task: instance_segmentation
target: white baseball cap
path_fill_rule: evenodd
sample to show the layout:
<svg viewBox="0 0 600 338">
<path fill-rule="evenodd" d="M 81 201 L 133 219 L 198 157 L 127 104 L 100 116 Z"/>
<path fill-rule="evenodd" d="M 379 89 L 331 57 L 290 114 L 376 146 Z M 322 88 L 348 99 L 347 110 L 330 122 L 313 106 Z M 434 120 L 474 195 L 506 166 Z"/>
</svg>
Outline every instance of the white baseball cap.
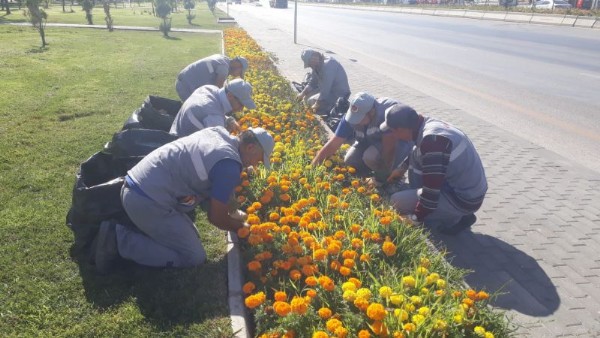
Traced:
<svg viewBox="0 0 600 338">
<path fill-rule="evenodd" d="M 263 151 L 263 163 L 266 168 L 270 170 L 270 157 L 273 151 L 275 144 L 273 137 L 264 129 L 259 127 L 251 128 L 247 129 L 253 133 L 260 144 Z"/>
</svg>

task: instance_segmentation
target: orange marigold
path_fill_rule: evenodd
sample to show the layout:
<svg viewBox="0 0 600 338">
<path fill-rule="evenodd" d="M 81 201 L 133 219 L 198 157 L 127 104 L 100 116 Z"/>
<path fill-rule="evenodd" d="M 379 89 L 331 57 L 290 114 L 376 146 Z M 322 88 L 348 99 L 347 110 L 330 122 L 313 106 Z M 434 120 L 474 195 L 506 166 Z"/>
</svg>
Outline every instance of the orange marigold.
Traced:
<svg viewBox="0 0 600 338">
<path fill-rule="evenodd" d="M 318 283 L 318 281 L 316 277 L 314 276 L 309 276 L 305 279 L 305 283 L 309 286 L 316 286 Z"/>
<path fill-rule="evenodd" d="M 276 291 L 274 295 L 274 299 L 277 301 L 286 301 L 287 299 L 287 295 L 285 291 Z"/>
<path fill-rule="evenodd" d="M 262 266 L 260 262 L 255 260 L 253 260 L 247 264 L 248 269 L 251 271 L 256 272 L 261 270 Z"/>
<path fill-rule="evenodd" d="M 332 312 L 329 308 L 323 307 L 318 310 L 318 315 L 323 319 L 327 319 L 331 317 L 332 316 Z"/>
<path fill-rule="evenodd" d="M 273 308 L 278 315 L 282 317 L 286 316 L 287 315 L 291 312 L 291 306 L 287 302 L 281 301 L 277 301 L 273 303 Z"/>
<path fill-rule="evenodd" d="M 317 260 L 318 261 L 322 261 L 326 259 L 328 254 L 328 251 L 325 249 L 320 248 L 322 249 L 318 249 L 313 252 L 313 259 Z"/>
<path fill-rule="evenodd" d="M 327 330 L 331 332 L 335 332 L 335 330 L 343 325 L 341 321 L 335 318 L 334 318 L 327 320 L 326 325 Z"/>
<path fill-rule="evenodd" d="M 388 257 L 394 255 L 396 252 L 396 247 L 394 243 L 389 241 L 385 241 L 382 246 L 382 249 L 383 251 Z"/>
<path fill-rule="evenodd" d="M 291 311 L 297 314 L 298 314 L 302 315 L 306 313 L 308 309 L 308 306 L 304 298 L 296 296 L 295 296 L 290 303 L 291 307 Z"/>
<path fill-rule="evenodd" d="M 380 321 L 384 319 L 387 313 L 384 306 L 381 304 L 377 303 L 373 303 L 368 306 L 366 313 L 369 318 L 376 321 Z"/>
<path fill-rule="evenodd" d="M 249 294 L 253 292 L 254 291 L 256 287 L 254 283 L 252 282 L 248 282 L 243 285 L 242 289 L 245 294 Z"/>
</svg>

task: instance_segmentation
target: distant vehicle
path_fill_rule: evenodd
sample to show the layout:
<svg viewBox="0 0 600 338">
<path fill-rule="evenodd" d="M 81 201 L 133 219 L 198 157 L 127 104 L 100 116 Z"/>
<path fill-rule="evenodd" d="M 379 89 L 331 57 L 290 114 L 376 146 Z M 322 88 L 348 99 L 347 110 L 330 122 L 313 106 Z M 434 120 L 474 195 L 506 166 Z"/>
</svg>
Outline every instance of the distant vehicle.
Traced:
<svg viewBox="0 0 600 338">
<path fill-rule="evenodd" d="M 269 4 L 271 8 L 288 8 L 288 0 L 269 0 Z"/>
<path fill-rule="evenodd" d="M 567 2 L 563 0 L 541 0 L 535 2 L 535 8 L 542 9 L 552 9 L 556 8 L 561 9 L 570 9 L 572 6 Z"/>
<path fill-rule="evenodd" d="M 243 2 L 240 0 L 234 0 L 234 3 L 236 4 L 240 4 Z"/>
</svg>

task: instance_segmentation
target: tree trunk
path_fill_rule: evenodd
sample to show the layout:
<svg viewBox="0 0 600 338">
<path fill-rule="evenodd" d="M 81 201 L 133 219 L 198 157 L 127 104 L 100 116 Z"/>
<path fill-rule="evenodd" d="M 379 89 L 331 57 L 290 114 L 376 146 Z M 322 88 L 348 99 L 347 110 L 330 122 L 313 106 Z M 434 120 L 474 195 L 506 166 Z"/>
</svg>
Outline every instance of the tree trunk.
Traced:
<svg viewBox="0 0 600 338">
<path fill-rule="evenodd" d="M 43 49 L 46 45 L 45 36 L 45 34 L 44 28 L 41 23 L 39 29 L 39 30 L 42 41 L 42 47 Z"/>
<path fill-rule="evenodd" d="M 62 0 L 62 7 L 63 13 L 66 12 L 65 7 L 65 0 Z"/>
</svg>

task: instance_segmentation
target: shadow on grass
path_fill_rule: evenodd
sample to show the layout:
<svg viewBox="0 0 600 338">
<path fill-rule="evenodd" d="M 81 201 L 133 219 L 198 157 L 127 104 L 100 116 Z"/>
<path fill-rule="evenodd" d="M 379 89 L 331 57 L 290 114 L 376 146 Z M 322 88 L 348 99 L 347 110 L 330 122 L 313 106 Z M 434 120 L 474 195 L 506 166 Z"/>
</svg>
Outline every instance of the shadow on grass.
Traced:
<svg viewBox="0 0 600 338">
<path fill-rule="evenodd" d="M 547 316 L 555 312 L 560 304 L 560 298 L 554 285 L 549 277 L 535 259 L 511 245 L 497 238 L 490 236 L 469 231 L 464 231 L 456 236 L 445 236 L 438 233 L 431 233 L 430 238 L 436 243 L 442 243 L 447 251 L 447 257 L 453 266 L 473 271 L 464 278 L 469 286 L 478 290 L 482 289 L 491 293 L 498 292 L 498 296 L 490 302 L 493 306 L 508 310 L 512 309 L 526 315 L 540 317 Z"/>
<path fill-rule="evenodd" d="M 200 323 L 210 318 L 229 316 L 227 302 L 222 300 L 227 299 L 227 265 L 225 257 L 215 261 L 210 261 L 200 267 L 184 269 L 156 268 L 144 267 L 128 261 L 122 261 L 114 271 L 107 275 L 99 275 L 89 261 L 89 254 L 86 250 L 73 258 L 78 264 L 87 300 L 103 310 L 131 299 L 135 299 L 143 316 L 161 330 L 168 330 L 180 324 Z"/>
<path fill-rule="evenodd" d="M 28 54 L 32 54 L 43 53 L 49 50 L 50 49 L 46 46 L 50 45 L 47 42 L 45 47 L 41 47 L 33 48 L 27 51 Z"/>
<path fill-rule="evenodd" d="M 165 39 L 170 40 L 178 41 L 181 40 L 181 39 L 177 37 L 167 36 L 163 36 Z"/>
<path fill-rule="evenodd" d="M 0 15 L 0 24 L 11 23 L 20 23 L 27 22 L 27 20 L 22 14 L 22 10 L 18 10 L 17 8 L 13 9 L 11 8 L 12 13 L 10 15 L 3 13 L 5 14 Z M 11 20 L 8 20 L 9 17 L 11 17 Z M 16 17 L 22 17 L 20 18 L 16 19 L 18 18 Z"/>
</svg>

